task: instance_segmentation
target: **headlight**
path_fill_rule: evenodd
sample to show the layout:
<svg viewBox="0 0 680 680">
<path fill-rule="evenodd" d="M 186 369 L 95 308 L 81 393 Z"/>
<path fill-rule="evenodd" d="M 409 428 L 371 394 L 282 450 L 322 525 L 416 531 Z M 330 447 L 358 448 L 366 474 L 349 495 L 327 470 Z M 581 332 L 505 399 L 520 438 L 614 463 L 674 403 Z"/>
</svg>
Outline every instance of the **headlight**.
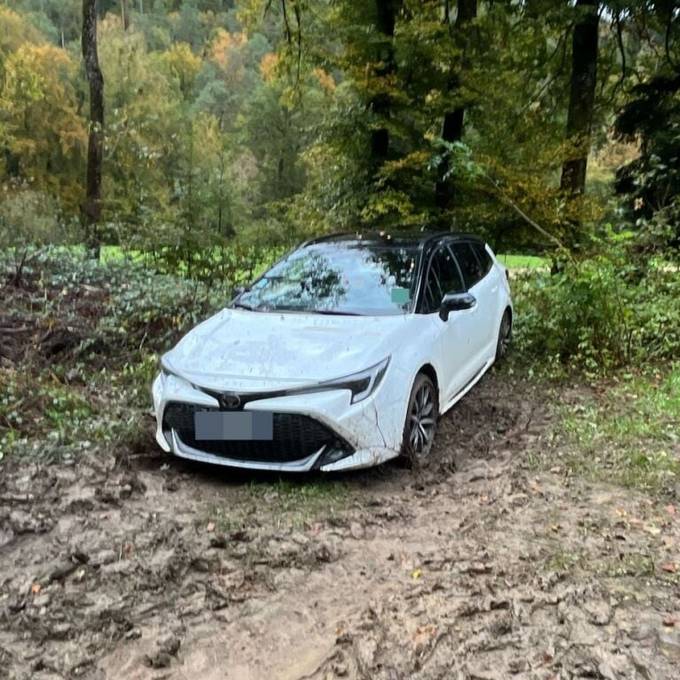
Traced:
<svg viewBox="0 0 680 680">
<path fill-rule="evenodd" d="M 167 380 L 168 378 L 172 378 L 176 381 L 189 385 L 196 389 L 196 386 L 173 369 L 169 365 L 166 359 L 166 355 L 162 355 L 160 362 L 160 372 L 164 380 Z"/>
<path fill-rule="evenodd" d="M 347 389 L 351 391 L 351 403 L 356 403 L 365 399 L 373 393 L 380 383 L 385 374 L 390 360 L 389 356 L 382 361 L 367 369 L 347 376 L 322 383 L 320 386 L 331 388 L 343 389 Z"/>
</svg>

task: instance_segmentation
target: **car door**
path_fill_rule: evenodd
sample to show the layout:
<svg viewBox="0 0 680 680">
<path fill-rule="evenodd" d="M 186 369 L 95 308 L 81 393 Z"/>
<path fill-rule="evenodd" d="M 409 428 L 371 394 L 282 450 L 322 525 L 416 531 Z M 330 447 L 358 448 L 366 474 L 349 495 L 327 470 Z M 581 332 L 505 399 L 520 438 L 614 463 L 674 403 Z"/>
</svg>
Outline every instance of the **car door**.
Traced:
<svg viewBox="0 0 680 680">
<path fill-rule="evenodd" d="M 491 297 L 491 293 L 484 281 L 483 270 L 470 242 L 464 241 L 453 242 L 451 248 L 462 274 L 466 290 L 476 298 L 476 305 L 471 309 L 466 311 L 465 324 L 467 352 L 469 359 L 469 375 L 470 379 L 476 375 L 487 361 L 488 355 L 489 329 L 489 304 Z"/>
<path fill-rule="evenodd" d="M 483 302 L 483 306 L 479 322 L 483 324 L 485 331 L 484 337 L 487 343 L 488 352 L 495 356 L 500 321 L 502 313 L 502 304 L 500 289 L 503 284 L 500 272 L 493 265 L 493 261 L 484 244 L 480 242 L 472 242 L 471 247 L 477 257 L 480 267 L 481 280 L 476 284 L 476 289 Z"/>
<path fill-rule="evenodd" d="M 444 294 L 465 292 L 465 284 L 459 268 L 447 244 L 442 242 L 431 256 L 424 283 L 422 302 L 422 312 L 434 316 L 434 321 L 440 328 L 435 350 L 437 370 L 440 384 L 440 399 L 442 408 L 446 408 L 449 402 L 469 381 L 473 377 L 474 369 L 471 362 L 474 345 L 468 340 L 475 325 L 475 309 L 451 312 L 446 322 L 439 317 L 439 311 Z"/>
</svg>

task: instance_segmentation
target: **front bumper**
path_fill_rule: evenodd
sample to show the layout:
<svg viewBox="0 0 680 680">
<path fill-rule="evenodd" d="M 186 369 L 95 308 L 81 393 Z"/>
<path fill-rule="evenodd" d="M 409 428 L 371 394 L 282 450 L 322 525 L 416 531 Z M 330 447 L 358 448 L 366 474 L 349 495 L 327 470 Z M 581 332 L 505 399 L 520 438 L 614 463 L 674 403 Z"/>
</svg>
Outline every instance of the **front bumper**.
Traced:
<svg viewBox="0 0 680 680">
<path fill-rule="evenodd" d="M 397 456 L 401 445 L 404 416 L 389 395 L 382 383 L 369 398 L 356 404 L 350 404 L 350 391 L 342 389 L 311 393 L 263 398 L 247 402 L 243 409 L 267 411 L 281 415 L 286 414 L 315 421 L 336 436 L 328 440 L 316 450 L 301 451 L 300 458 L 281 460 L 266 459 L 245 453 L 240 449 L 249 447 L 236 447 L 238 455 L 228 455 L 236 449 L 227 446 L 217 454 L 214 446 L 203 447 L 189 436 L 171 427 L 164 415 L 169 404 L 183 404 L 211 409 L 219 408 L 218 399 L 175 375 L 159 374 L 153 384 L 154 407 L 157 420 L 156 440 L 163 449 L 185 459 L 220 465 L 247 469 L 295 472 L 348 470 L 374 466 Z"/>
</svg>

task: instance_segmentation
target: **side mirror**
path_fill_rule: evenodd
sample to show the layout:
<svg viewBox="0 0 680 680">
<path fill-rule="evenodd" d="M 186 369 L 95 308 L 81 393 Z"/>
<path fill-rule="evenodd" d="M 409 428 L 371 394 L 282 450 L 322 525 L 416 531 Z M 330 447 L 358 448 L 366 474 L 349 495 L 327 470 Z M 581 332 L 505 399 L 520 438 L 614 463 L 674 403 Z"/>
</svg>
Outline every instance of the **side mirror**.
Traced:
<svg viewBox="0 0 680 680">
<path fill-rule="evenodd" d="M 442 321 L 447 321 L 449 317 L 449 312 L 471 309 L 477 304 L 475 297 L 469 293 L 450 293 L 445 295 L 440 306 L 439 315 Z"/>
</svg>

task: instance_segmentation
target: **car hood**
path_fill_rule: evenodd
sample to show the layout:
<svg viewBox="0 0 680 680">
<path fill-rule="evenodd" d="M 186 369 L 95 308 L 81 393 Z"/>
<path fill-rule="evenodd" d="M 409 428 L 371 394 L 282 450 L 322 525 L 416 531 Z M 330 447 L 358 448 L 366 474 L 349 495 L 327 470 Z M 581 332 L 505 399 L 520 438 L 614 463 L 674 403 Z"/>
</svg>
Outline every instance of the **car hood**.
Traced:
<svg viewBox="0 0 680 680">
<path fill-rule="evenodd" d="M 413 319 L 413 315 L 402 315 L 374 317 L 265 312 L 225 309 L 193 329 L 162 360 L 166 368 L 196 385 L 210 389 L 255 391 L 289 388 L 342 377 L 369 367 L 385 358 Z"/>
</svg>

